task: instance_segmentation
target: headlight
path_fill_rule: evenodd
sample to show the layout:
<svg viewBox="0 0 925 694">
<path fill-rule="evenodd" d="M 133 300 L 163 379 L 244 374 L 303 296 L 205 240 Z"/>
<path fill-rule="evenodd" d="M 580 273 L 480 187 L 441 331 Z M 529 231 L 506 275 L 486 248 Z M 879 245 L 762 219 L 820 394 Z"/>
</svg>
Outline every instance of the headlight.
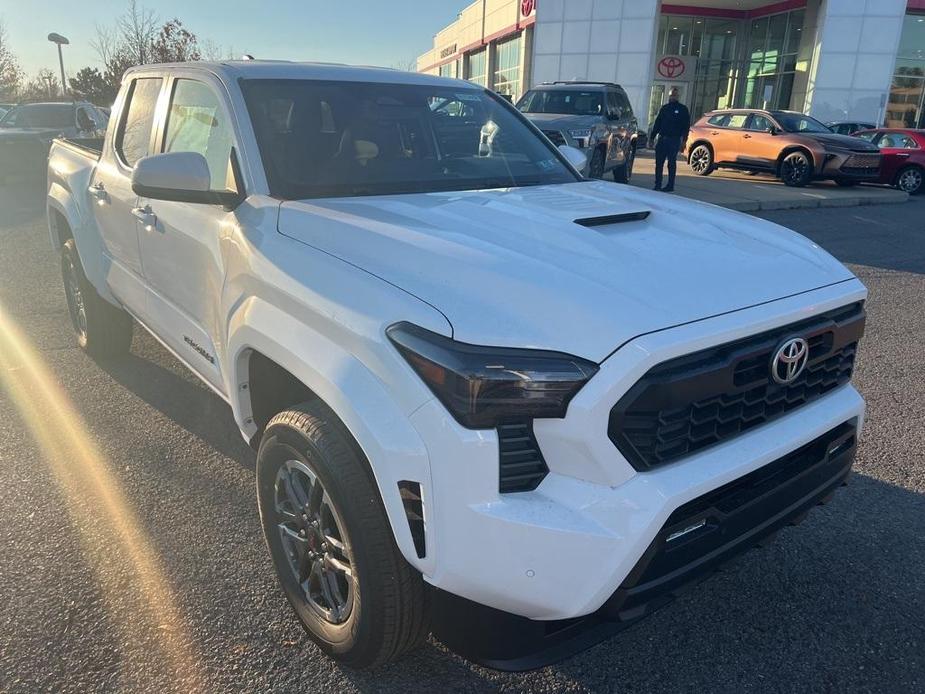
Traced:
<svg viewBox="0 0 925 694">
<path fill-rule="evenodd" d="M 599 369 L 595 364 L 570 355 L 548 351 L 477 346 L 459 342 L 408 323 L 399 323 L 388 328 L 387 335 L 405 359 L 460 424 L 471 429 L 493 428 L 503 423 L 535 418 L 563 418 L 571 399 Z"/>
<path fill-rule="evenodd" d="M 579 139 L 586 139 L 590 138 L 593 129 L 576 129 L 574 130 L 568 130 L 569 134 L 574 138 Z"/>
</svg>

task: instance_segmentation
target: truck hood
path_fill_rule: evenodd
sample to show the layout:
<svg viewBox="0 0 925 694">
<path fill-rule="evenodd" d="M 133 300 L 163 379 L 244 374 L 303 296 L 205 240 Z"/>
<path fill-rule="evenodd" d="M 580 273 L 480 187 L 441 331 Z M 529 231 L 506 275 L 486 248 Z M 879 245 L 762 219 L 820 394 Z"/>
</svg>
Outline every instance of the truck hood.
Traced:
<svg viewBox="0 0 925 694">
<path fill-rule="evenodd" d="M 349 262 L 413 294 L 441 311 L 451 323 L 455 339 L 469 343 L 558 350 L 599 362 L 625 342 L 639 335 L 774 300 L 853 278 L 851 272 L 804 236 L 765 221 L 705 204 L 603 182 L 578 182 L 570 184 L 481 191 L 381 196 L 284 202 L 280 207 L 279 232 Z M 595 218 L 625 215 L 605 224 Z"/>
<path fill-rule="evenodd" d="M 832 133 L 811 133 L 803 132 L 798 135 L 813 140 L 829 148 L 847 150 L 866 152 L 879 152 L 879 148 L 863 139 L 851 136 Z"/>
</svg>

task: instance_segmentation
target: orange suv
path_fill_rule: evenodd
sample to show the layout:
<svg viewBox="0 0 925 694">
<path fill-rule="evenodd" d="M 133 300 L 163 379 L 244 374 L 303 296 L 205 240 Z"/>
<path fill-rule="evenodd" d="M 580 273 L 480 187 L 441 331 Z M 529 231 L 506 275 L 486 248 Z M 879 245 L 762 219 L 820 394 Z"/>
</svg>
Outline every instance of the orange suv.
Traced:
<svg viewBox="0 0 925 694">
<path fill-rule="evenodd" d="M 695 174 L 705 176 L 720 168 L 772 173 L 789 186 L 804 186 L 813 180 L 830 179 L 843 186 L 849 186 L 861 182 L 877 182 L 880 172 L 881 156 L 878 148 L 857 138 L 836 134 L 820 122 L 808 116 L 796 112 L 735 109 L 707 113 L 691 128 L 687 151 L 688 163 Z"/>
</svg>

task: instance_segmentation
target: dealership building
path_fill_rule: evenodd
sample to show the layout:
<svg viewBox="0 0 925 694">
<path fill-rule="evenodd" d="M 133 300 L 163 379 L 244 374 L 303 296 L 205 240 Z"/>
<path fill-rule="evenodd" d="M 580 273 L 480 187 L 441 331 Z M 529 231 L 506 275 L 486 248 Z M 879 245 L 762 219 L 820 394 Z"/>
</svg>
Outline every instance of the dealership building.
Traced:
<svg viewBox="0 0 925 694">
<path fill-rule="evenodd" d="M 432 49 L 418 58 L 417 71 L 467 79 L 515 99 L 540 82 L 576 79 L 620 83 L 628 93 L 641 124 L 647 124 L 672 86 L 678 86 L 694 117 L 720 107 L 789 109 L 808 113 L 824 121 L 844 120 L 865 121 L 897 127 L 925 127 L 925 0 L 685 0 L 682 5 L 652 0 L 477 0 L 462 10 L 455 22 L 436 33 Z"/>
</svg>

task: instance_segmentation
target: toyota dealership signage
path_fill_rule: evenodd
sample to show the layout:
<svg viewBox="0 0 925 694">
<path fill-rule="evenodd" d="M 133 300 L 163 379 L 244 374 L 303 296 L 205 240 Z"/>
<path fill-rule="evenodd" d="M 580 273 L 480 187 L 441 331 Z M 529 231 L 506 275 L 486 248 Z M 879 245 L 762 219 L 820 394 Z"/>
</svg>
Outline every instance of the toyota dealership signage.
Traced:
<svg viewBox="0 0 925 694">
<path fill-rule="evenodd" d="M 656 58 L 654 74 L 654 80 L 658 81 L 679 82 L 684 82 L 693 81 L 696 70 L 696 58 L 691 56 L 663 55 Z"/>
<path fill-rule="evenodd" d="M 520 7 L 521 5 L 521 15 L 525 18 L 531 16 L 535 10 L 536 6 L 536 0 L 521 0 Z"/>
</svg>

